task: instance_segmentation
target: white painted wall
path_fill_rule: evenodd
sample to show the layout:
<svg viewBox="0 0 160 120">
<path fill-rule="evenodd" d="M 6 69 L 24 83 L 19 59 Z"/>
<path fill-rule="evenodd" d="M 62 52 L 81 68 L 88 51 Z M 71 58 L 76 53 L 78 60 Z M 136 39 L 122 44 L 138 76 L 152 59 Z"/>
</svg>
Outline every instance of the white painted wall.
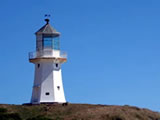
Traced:
<svg viewBox="0 0 160 120">
<path fill-rule="evenodd" d="M 58 67 L 56 67 L 56 63 L 50 62 L 42 62 L 40 63 L 35 63 L 35 76 L 34 85 L 32 93 L 31 103 L 35 104 L 43 102 L 52 102 L 65 103 L 66 101 L 65 99 L 63 87 L 62 80 L 61 66 L 59 62 Z M 38 69 L 38 64 L 40 64 L 40 66 Z M 48 91 L 49 95 L 46 95 L 46 94 Z M 59 90 L 58 88 L 59 85 Z"/>
</svg>

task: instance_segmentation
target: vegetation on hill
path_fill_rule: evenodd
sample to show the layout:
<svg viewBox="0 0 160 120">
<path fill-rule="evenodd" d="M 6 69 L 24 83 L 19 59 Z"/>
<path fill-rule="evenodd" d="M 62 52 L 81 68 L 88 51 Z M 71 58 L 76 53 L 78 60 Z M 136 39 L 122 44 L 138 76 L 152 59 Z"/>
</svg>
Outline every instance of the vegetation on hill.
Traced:
<svg viewBox="0 0 160 120">
<path fill-rule="evenodd" d="M 101 105 L 97 105 L 77 104 L 70 104 L 66 106 L 58 105 L 35 105 L 31 106 L 21 105 L 7 105 L 1 104 L 0 107 L 0 120 L 160 120 L 160 113 L 151 111 L 147 109 L 142 109 L 135 107 L 127 106 L 115 106 Z"/>
</svg>

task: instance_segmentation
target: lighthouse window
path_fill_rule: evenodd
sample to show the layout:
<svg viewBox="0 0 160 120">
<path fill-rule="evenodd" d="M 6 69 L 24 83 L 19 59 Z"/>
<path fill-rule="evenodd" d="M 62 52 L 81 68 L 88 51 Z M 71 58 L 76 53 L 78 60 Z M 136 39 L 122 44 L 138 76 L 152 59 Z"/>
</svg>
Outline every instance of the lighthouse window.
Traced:
<svg viewBox="0 0 160 120">
<path fill-rule="evenodd" d="M 55 37 L 54 39 L 54 43 L 53 47 L 55 50 L 59 50 L 60 48 L 59 37 Z"/>
<path fill-rule="evenodd" d="M 56 67 L 58 67 L 58 64 L 56 64 Z"/>
<path fill-rule="evenodd" d="M 57 89 L 60 90 L 60 86 L 57 86 Z"/>
<path fill-rule="evenodd" d="M 52 44 L 53 38 L 51 37 L 44 37 L 43 42 L 43 47 L 46 48 L 53 48 L 52 45 L 53 47 L 53 42 Z"/>
<path fill-rule="evenodd" d="M 40 64 L 38 64 L 37 66 L 39 69 L 40 65 Z"/>
<path fill-rule="evenodd" d="M 46 95 L 49 95 L 51 93 L 47 92 L 46 91 Z"/>
</svg>

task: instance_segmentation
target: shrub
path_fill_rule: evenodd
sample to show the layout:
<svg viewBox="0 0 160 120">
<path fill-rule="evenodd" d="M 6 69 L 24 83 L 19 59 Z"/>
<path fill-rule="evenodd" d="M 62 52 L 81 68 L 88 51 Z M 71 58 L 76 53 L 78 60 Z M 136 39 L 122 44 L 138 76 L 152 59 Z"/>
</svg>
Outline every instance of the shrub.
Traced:
<svg viewBox="0 0 160 120">
<path fill-rule="evenodd" d="M 26 120 L 52 120 L 52 119 L 41 116 L 36 116 L 38 117 L 29 118 Z"/>
<path fill-rule="evenodd" d="M 8 112 L 6 111 L 8 110 L 4 108 L 0 108 L 0 114 Z"/>
<path fill-rule="evenodd" d="M 101 119 L 106 120 L 124 120 L 126 119 L 121 116 L 117 115 L 112 115 L 106 114 L 108 115 L 103 115 L 102 114 Z"/>
<path fill-rule="evenodd" d="M 22 120 L 19 115 L 18 113 L 13 113 L 9 114 L 0 114 L 0 120 Z"/>
</svg>

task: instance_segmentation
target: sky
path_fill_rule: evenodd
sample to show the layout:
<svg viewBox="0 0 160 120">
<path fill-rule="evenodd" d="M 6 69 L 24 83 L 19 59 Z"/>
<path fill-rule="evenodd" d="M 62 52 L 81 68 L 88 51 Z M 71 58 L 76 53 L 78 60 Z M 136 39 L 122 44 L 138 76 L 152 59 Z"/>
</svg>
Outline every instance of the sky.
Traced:
<svg viewBox="0 0 160 120">
<path fill-rule="evenodd" d="M 44 14 L 51 14 L 50 23 L 57 31 L 61 32 L 60 43 L 61 41 L 61 50 L 66 51 L 68 55 L 68 62 L 62 65 L 64 90 L 67 101 L 71 103 L 103 104 L 108 105 L 126 105 L 137 106 L 143 108 L 147 108 L 156 111 L 160 111 L 160 6 L 160 0 L 78 0 L 0 0 L 0 42 L 1 40 L 0 49 L 0 104 L 20 104 L 30 102 L 34 77 L 34 65 L 28 62 L 28 53 L 34 51 L 35 51 L 35 32 L 45 24 L 44 19 Z"/>
</svg>

